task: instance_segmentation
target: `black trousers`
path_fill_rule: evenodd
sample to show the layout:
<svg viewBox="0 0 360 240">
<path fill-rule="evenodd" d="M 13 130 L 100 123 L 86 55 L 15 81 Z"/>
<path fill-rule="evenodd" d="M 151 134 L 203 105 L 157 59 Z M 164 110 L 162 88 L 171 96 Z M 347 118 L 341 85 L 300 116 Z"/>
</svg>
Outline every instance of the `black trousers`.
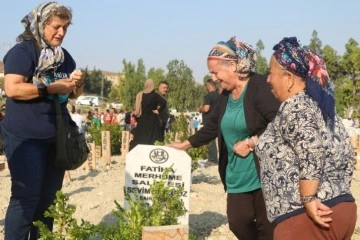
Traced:
<svg viewBox="0 0 360 240">
<path fill-rule="evenodd" d="M 261 189 L 260 189 L 249 192 L 243 193 L 228 193 L 227 198 L 227 215 L 230 229 L 238 239 L 243 240 L 273 240 L 273 228 L 272 224 L 268 220 L 266 214 L 265 202 L 264 201 Z"/>
</svg>

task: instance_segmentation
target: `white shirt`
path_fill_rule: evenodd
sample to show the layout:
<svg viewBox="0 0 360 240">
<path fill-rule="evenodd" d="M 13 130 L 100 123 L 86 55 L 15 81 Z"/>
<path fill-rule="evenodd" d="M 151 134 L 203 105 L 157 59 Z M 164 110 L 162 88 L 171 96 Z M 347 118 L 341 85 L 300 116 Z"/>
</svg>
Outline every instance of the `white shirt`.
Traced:
<svg viewBox="0 0 360 240">
<path fill-rule="evenodd" d="M 72 119 L 76 124 L 78 126 L 80 133 L 82 130 L 82 126 L 84 121 L 84 117 L 81 115 L 77 113 L 72 113 L 74 114 L 70 114 L 70 115 Z"/>
</svg>

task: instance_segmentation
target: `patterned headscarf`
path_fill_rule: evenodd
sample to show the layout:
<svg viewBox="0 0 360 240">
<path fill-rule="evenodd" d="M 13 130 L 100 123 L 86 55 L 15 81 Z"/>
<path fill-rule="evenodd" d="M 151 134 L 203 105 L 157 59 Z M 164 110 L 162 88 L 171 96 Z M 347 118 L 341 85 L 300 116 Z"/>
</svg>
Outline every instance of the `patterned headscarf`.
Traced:
<svg viewBox="0 0 360 240">
<path fill-rule="evenodd" d="M 208 61 L 213 59 L 218 60 L 233 60 L 237 62 L 237 72 L 238 76 L 243 77 L 247 77 L 250 72 L 254 71 L 255 64 L 256 60 L 256 55 L 254 50 L 251 45 L 241 41 L 237 41 L 235 37 L 233 37 L 226 42 L 223 41 L 219 42 L 213 47 L 208 56 Z"/>
<path fill-rule="evenodd" d="M 273 55 L 280 65 L 292 73 L 306 80 L 306 93 L 314 99 L 318 104 L 325 120 L 331 128 L 333 128 L 335 113 L 334 84 L 330 79 L 326 68 L 324 60 L 320 58 L 317 54 L 309 49 L 305 46 L 300 46 L 296 37 L 292 37 L 288 38 L 285 38 L 273 47 L 274 52 Z"/>
<path fill-rule="evenodd" d="M 35 41 L 38 48 L 41 49 L 38 65 L 35 70 L 33 78 L 33 83 L 38 86 L 43 85 L 47 86 L 48 84 L 44 76 L 46 72 L 51 69 L 55 69 L 61 65 L 64 61 L 64 54 L 62 49 L 60 46 L 56 47 L 52 47 L 47 44 L 44 40 L 44 33 L 45 21 L 48 15 L 52 9 L 63 6 L 55 2 L 47 2 L 41 4 L 33 10 L 27 15 L 21 21 L 25 28 L 25 31 L 16 38 L 17 42 L 23 42 L 21 41 L 31 40 Z"/>
</svg>

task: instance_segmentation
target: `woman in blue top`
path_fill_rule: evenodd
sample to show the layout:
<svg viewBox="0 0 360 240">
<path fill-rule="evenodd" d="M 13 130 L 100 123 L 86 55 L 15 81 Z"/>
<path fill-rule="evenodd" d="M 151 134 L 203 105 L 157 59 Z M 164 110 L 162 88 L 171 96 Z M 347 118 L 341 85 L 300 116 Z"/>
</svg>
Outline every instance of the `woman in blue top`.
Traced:
<svg viewBox="0 0 360 240">
<path fill-rule="evenodd" d="M 26 30 L 17 39 L 17 44 L 4 56 L 4 68 L 5 76 L 4 81 L 7 98 L 6 102 L 7 114 L 1 125 L 4 136 L 4 146 L 11 176 L 11 196 L 5 219 L 5 240 L 22 239 L 35 239 L 39 237 L 38 230 L 33 226 L 32 221 L 41 220 L 51 229 L 53 220 L 44 217 L 44 213 L 55 198 L 55 194 L 62 186 L 64 170 L 54 167 L 55 149 L 55 110 L 52 94 L 59 94 L 64 121 L 69 121 L 70 117 L 66 108 L 68 98 L 75 98 L 82 93 L 84 84 L 84 75 L 80 70 L 76 70 L 75 62 L 69 53 L 60 46 L 66 34 L 72 19 L 72 14 L 70 9 L 55 2 L 48 2 L 39 5 L 21 20 Z M 53 74 L 55 82 L 50 81 Z"/>
<path fill-rule="evenodd" d="M 205 126 L 187 140 L 181 143 L 173 143 L 169 145 L 184 150 L 193 147 L 197 147 L 207 144 L 218 136 L 219 152 L 219 173 L 225 189 L 228 193 L 227 198 L 227 213 L 230 229 L 238 239 L 247 240 L 272 240 L 273 229 L 266 217 L 265 206 L 258 173 L 258 165 L 256 156 L 253 151 L 255 144 L 267 125 L 275 116 L 279 103 L 272 95 L 265 76 L 253 72 L 255 64 L 255 52 L 251 46 L 243 42 L 239 42 L 234 37 L 226 42 L 219 42 L 209 53 L 207 64 L 213 80 L 218 82 L 222 89 L 222 93 Z"/>
</svg>

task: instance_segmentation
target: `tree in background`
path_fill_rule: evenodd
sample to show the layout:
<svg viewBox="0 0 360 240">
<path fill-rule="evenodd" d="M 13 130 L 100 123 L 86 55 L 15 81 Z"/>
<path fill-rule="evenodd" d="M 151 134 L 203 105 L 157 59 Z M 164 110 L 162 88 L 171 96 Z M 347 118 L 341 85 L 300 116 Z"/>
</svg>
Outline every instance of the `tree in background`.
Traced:
<svg viewBox="0 0 360 240">
<path fill-rule="evenodd" d="M 261 54 L 262 52 L 265 48 L 263 43 L 262 40 L 259 40 L 256 44 L 255 53 L 256 51 L 257 60 L 255 66 L 255 70 L 257 73 L 264 74 L 268 74 L 269 67 L 268 66 L 268 62 L 265 57 L 264 58 Z"/>
<path fill-rule="evenodd" d="M 315 29 L 312 33 L 312 38 L 311 36 L 310 42 L 308 46 L 309 48 L 319 55 L 322 56 L 322 43 L 318 36 L 318 33 Z"/>
<path fill-rule="evenodd" d="M 123 105 L 129 109 L 133 109 L 135 104 L 135 97 L 137 93 L 143 89 L 146 78 L 145 66 L 142 59 L 138 60 L 137 66 L 129 61 L 128 63 L 124 58 L 123 63 L 123 71 L 122 73 L 123 77 L 119 86 L 121 88 L 119 89 L 120 95 L 120 100 L 123 104 Z"/>
<path fill-rule="evenodd" d="M 90 72 L 86 67 L 85 69 L 83 69 L 85 76 L 84 80 L 85 78 L 84 92 L 88 94 L 92 94 L 101 96 L 102 90 L 103 88 L 103 95 L 104 97 L 108 97 L 108 95 L 112 86 L 112 83 L 103 74 L 101 70 L 98 70 L 94 68 L 94 70 Z"/>
<path fill-rule="evenodd" d="M 147 74 L 147 78 L 153 80 L 156 88 L 160 82 L 161 81 L 165 80 L 165 71 L 161 68 L 150 68 Z"/>
<path fill-rule="evenodd" d="M 355 113 L 358 118 L 360 115 L 360 93 L 359 95 L 360 89 L 360 48 L 358 43 L 354 39 L 350 38 L 348 42 L 345 46 L 346 50 L 341 59 L 340 64 L 340 68 L 344 74 L 344 78 L 352 83 L 351 89 L 351 93 L 347 92 L 344 93 L 349 94 L 345 96 L 347 100 L 346 105 L 344 112 L 345 117 L 350 117 Z M 348 86 L 348 84 L 345 85 Z"/>
<path fill-rule="evenodd" d="M 192 70 L 185 64 L 183 60 L 178 60 L 176 59 L 171 61 L 167 65 L 168 72 L 166 78 L 170 86 L 171 90 L 168 95 L 168 100 L 169 108 L 174 108 L 180 111 L 186 111 L 196 109 L 199 107 L 202 101 L 202 96 L 204 95 L 199 95 L 200 89 L 197 85 L 194 79 L 192 74 Z M 200 85 L 202 90 L 204 88 Z"/>
<path fill-rule="evenodd" d="M 324 45 L 326 46 L 322 49 L 324 61 L 325 61 L 329 76 L 332 79 L 335 81 L 344 75 L 344 74 L 345 73 L 341 72 L 340 63 L 340 56 L 338 56 L 336 51 L 330 46 L 328 45 Z"/>
</svg>

